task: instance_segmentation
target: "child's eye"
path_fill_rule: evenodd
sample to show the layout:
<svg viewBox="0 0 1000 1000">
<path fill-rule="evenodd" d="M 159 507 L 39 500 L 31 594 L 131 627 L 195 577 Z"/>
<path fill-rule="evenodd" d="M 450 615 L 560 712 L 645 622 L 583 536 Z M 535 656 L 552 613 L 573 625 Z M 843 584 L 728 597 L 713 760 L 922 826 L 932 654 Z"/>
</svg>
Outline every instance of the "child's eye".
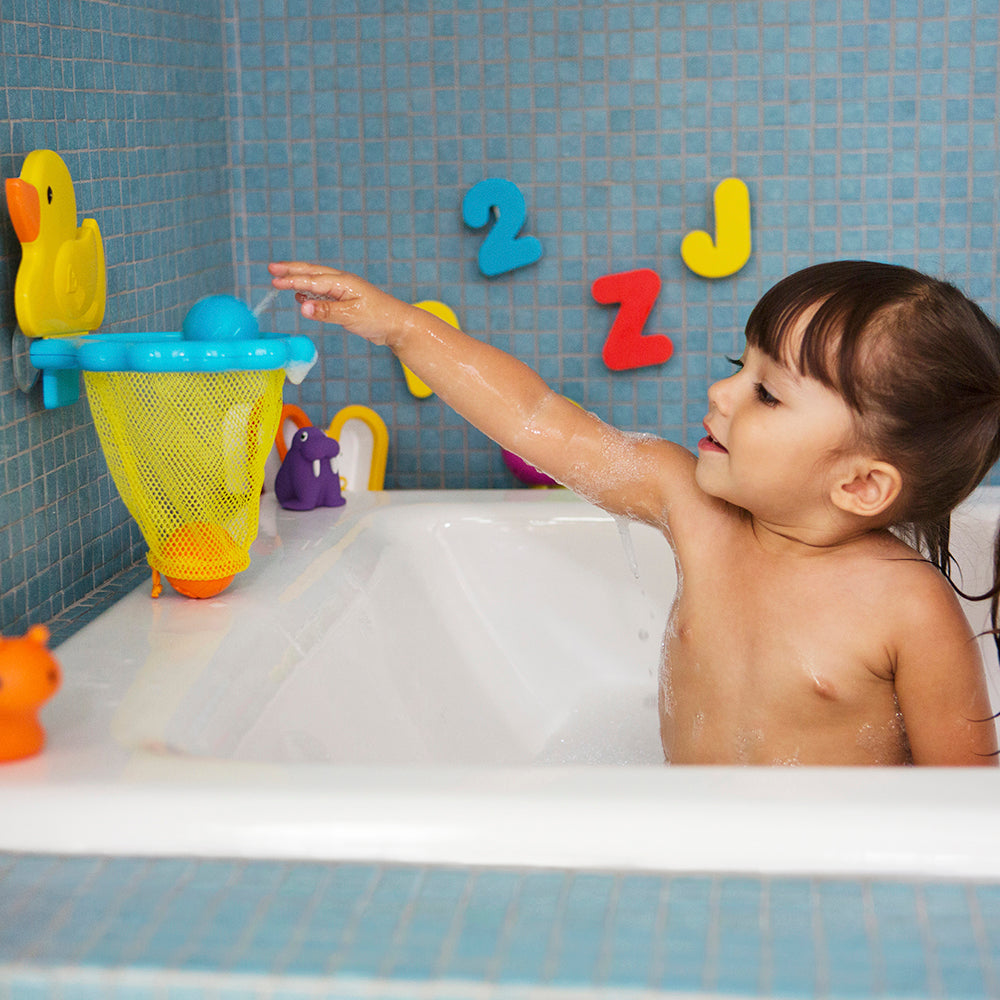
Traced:
<svg viewBox="0 0 1000 1000">
<path fill-rule="evenodd" d="M 735 358 L 726 356 L 726 360 L 740 370 L 744 367 L 744 363 L 742 358 Z"/>
<path fill-rule="evenodd" d="M 765 405 L 771 407 L 777 406 L 780 401 L 769 392 L 763 383 L 757 382 L 755 385 L 755 390 L 758 400 Z"/>
</svg>

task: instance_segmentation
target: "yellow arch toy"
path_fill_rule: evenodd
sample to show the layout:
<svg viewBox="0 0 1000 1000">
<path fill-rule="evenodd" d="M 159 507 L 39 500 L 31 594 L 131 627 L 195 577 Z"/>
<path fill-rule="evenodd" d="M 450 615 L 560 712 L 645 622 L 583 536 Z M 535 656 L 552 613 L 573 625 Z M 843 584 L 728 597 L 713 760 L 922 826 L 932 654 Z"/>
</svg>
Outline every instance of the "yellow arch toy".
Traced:
<svg viewBox="0 0 1000 1000">
<path fill-rule="evenodd" d="M 341 445 L 340 463 L 342 483 L 345 489 L 357 492 L 365 490 L 378 491 L 383 489 L 388 450 L 389 437 L 386 424 L 376 412 L 367 406 L 355 404 L 341 409 L 332 420 L 326 433 L 337 440 Z M 349 464 L 354 464 L 354 471 L 344 468 Z M 367 471 L 367 483 L 362 482 Z"/>
</svg>

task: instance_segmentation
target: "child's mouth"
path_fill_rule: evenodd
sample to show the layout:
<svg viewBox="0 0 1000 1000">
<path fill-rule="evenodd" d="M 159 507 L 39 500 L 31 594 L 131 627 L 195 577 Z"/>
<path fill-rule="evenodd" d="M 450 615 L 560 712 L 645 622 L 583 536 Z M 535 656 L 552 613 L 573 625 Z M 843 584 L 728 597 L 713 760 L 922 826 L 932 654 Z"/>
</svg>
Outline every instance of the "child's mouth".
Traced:
<svg viewBox="0 0 1000 1000">
<path fill-rule="evenodd" d="M 706 436 L 700 440 L 698 444 L 699 450 L 721 453 L 728 453 L 727 449 L 712 435 L 707 426 L 705 426 Z"/>
</svg>

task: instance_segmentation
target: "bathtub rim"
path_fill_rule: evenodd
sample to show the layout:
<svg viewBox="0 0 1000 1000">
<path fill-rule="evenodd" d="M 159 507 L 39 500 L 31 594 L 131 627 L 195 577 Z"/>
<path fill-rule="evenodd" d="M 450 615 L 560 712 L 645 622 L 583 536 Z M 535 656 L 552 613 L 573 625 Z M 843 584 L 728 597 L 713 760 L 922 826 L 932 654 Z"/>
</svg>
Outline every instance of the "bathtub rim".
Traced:
<svg viewBox="0 0 1000 1000">
<path fill-rule="evenodd" d="M 6 819 L 0 834 L 0 850 L 44 854 L 171 856 L 670 872 L 1000 880 L 1000 859 L 994 832 L 1000 824 L 996 771 L 977 769 L 730 768 L 724 767 L 390 768 L 307 765 L 292 769 L 262 765 L 253 783 L 224 761 L 203 763 L 196 787 L 182 787 L 171 762 L 147 753 L 142 775 L 112 787 L 67 779 L 42 788 L 29 781 L 3 784 Z M 66 816 L 72 816 L 73 838 L 66 838 Z"/>
<path fill-rule="evenodd" d="M 66 768 L 50 768 L 46 756 L 0 767 L 0 797 L 5 805 L 0 850 L 65 854 L 270 858 L 647 871 L 935 877 L 1000 880 L 1000 855 L 995 846 L 1000 821 L 997 770 L 939 769 L 544 767 L 527 768 L 375 767 L 310 764 L 292 767 L 206 759 L 186 761 L 171 753 L 122 749 L 118 758 L 93 768 L 85 758 Z M 494 501 L 581 505 L 584 501 L 562 491 L 401 491 L 369 496 L 357 513 L 396 504 Z M 1000 487 L 979 489 L 966 506 L 993 519 L 1000 510 Z M 510 833 L 519 824 L 532 832 L 532 843 Z"/>
</svg>

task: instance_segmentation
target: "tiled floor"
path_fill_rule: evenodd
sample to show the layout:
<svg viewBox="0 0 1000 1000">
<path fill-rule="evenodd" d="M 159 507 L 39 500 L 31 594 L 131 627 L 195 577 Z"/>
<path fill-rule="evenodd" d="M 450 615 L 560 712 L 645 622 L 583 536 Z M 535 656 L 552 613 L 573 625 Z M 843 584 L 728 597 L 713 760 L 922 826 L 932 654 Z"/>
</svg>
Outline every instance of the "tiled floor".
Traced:
<svg viewBox="0 0 1000 1000">
<path fill-rule="evenodd" d="M 798 997 L 1000 997 L 1000 886 L 968 883 L 624 874 L 263 861 L 60 857 L 0 854 L 0 999 L 28 997 L 277 997 L 496 998 L 643 997 L 700 995 Z"/>
</svg>

